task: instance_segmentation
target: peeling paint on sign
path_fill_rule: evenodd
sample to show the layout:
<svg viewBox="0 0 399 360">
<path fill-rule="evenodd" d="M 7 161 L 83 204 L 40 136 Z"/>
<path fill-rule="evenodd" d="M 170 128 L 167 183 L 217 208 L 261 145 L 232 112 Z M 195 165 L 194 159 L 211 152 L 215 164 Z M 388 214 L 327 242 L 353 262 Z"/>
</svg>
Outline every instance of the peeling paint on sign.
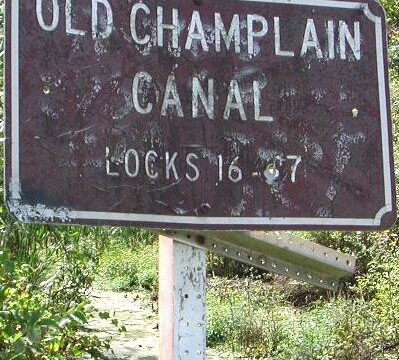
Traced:
<svg viewBox="0 0 399 360">
<path fill-rule="evenodd" d="M 7 1 L 6 109 L 7 115 L 6 159 L 7 199 L 9 211 L 22 221 L 130 225 L 164 228 L 239 229 L 377 229 L 389 227 L 396 218 L 386 51 L 386 34 L 383 9 L 373 0 L 226 0 L 194 2 L 146 0 L 141 1 L 93 0 L 70 1 L 60 0 Z"/>
<path fill-rule="evenodd" d="M 23 205 L 18 201 L 12 200 L 7 203 L 9 212 L 13 214 L 18 220 L 23 221 L 51 222 L 65 223 L 69 223 L 74 220 L 69 209 L 65 208 L 49 208 L 42 204 L 30 205 Z"/>
</svg>

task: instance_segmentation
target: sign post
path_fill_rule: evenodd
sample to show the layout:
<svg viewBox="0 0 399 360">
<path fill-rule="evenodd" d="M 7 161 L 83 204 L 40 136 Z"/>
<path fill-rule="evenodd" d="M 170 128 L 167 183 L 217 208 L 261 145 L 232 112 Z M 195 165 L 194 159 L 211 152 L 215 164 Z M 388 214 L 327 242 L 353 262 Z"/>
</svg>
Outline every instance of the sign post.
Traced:
<svg viewBox="0 0 399 360">
<path fill-rule="evenodd" d="M 160 252 L 159 281 L 159 319 L 160 341 L 160 360 L 166 360 L 185 359 L 190 360 L 205 359 L 206 341 L 205 307 L 206 283 L 206 250 L 195 246 L 178 242 L 172 238 L 160 236 L 159 241 Z"/>
<path fill-rule="evenodd" d="M 6 0 L 6 89 L 5 194 L 8 209 L 18 220 L 41 223 L 135 226 L 168 230 L 160 240 L 160 278 L 161 360 L 205 358 L 204 308 L 207 249 L 262 268 L 335 290 L 341 278 L 353 272 L 355 259 L 304 241 L 243 232 L 228 233 L 221 230 L 381 230 L 389 227 L 396 221 L 396 206 L 389 96 L 385 16 L 382 8 L 375 0 L 214 0 L 210 1 L 154 0 L 129 1 L 111 0 Z"/>
<path fill-rule="evenodd" d="M 183 359 L 188 360 L 201 360 L 206 358 L 206 314 L 205 310 L 206 290 L 206 251 L 211 251 L 219 255 L 243 262 L 252 266 L 299 280 L 333 291 L 337 291 L 340 280 L 352 275 L 355 270 L 356 258 L 310 242 L 293 235 L 275 233 L 209 232 L 165 231 L 159 238 L 160 259 L 159 266 L 159 319 L 160 341 L 160 360 L 167 360 Z"/>
</svg>

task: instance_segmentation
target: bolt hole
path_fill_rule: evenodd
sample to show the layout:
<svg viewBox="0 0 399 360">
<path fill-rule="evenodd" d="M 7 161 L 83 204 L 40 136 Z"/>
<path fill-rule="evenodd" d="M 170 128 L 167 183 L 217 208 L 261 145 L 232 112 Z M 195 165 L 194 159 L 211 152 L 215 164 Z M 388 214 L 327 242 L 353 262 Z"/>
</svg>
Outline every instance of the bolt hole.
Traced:
<svg viewBox="0 0 399 360">
<path fill-rule="evenodd" d="M 207 214 L 208 214 L 211 209 L 211 207 L 207 202 L 206 204 L 202 204 L 198 210 L 198 214 L 203 216 Z"/>
<path fill-rule="evenodd" d="M 43 87 L 43 93 L 47 95 L 49 94 L 51 90 L 50 88 L 51 87 L 47 85 Z"/>
<path fill-rule="evenodd" d="M 186 294 L 184 295 L 185 299 L 188 299 L 190 297 L 188 296 L 190 295 Z"/>
<path fill-rule="evenodd" d="M 338 257 L 336 257 L 336 261 L 339 262 L 340 260 L 340 258 Z"/>
<path fill-rule="evenodd" d="M 205 242 L 205 237 L 201 235 L 197 235 L 199 236 L 196 236 L 196 240 L 199 244 L 203 245 Z"/>
<path fill-rule="evenodd" d="M 346 261 L 347 266 L 351 266 L 351 261 L 349 260 Z"/>
<path fill-rule="evenodd" d="M 277 169 L 275 164 L 269 164 L 267 167 L 266 171 L 272 176 L 277 177 L 278 177 L 279 173 Z"/>
</svg>

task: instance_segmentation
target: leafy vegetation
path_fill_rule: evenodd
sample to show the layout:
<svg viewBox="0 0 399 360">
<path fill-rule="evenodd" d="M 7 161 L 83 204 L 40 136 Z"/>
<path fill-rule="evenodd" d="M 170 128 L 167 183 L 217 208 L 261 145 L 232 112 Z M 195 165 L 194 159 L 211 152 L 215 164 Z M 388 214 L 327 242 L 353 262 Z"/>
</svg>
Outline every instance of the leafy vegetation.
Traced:
<svg viewBox="0 0 399 360">
<path fill-rule="evenodd" d="M 381 0 L 381 3 L 385 9 L 388 24 L 394 27 L 398 27 L 399 25 L 399 11 L 398 13 L 399 5 L 399 1 L 397 0 Z"/>
<path fill-rule="evenodd" d="M 356 277 L 345 284 L 337 295 L 249 268 L 216 256 L 209 256 L 210 280 L 207 302 L 208 341 L 211 346 L 222 346 L 241 353 L 248 359 L 283 360 L 391 360 L 399 358 L 399 225 L 390 231 L 381 233 L 308 233 L 303 235 L 323 244 L 358 256 L 359 262 Z M 140 288 L 157 292 L 157 246 L 154 236 L 148 232 L 134 229 L 38 226 L 17 224 L 0 206 L 0 358 L 6 360 L 78 359 L 86 353 L 98 358 L 109 345 L 105 342 L 82 331 L 90 318 L 98 314 L 87 306 L 88 295 L 94 283 L 106 289 L 125 290 Z M 383 0 L 390 26 L 389 49 L 395 158 L 399 159 L 399 0 Z M 2 118 L 4 104 L 3 79 L 0 77 L 0 115 Z M 3 24 L 4 2 L 0 0 L 0 20 Z M 4 35 L 1 31 L 0 42 L 3 50 Z M 399 181 L 399 166 L 395 174 Z M 109 314 L 99 314 L 106 319 Z"/>
<path fill-rule="evenodd" d="M 127 244 L 121 240 L 115 239 L 111 240 L 110 244 L 100 257 L 99 268 L 97 282 L 100 287 L 116 291 L 129 290 L 136 288 L 140 288 L 155 291 L 158 277 L 157 273 L 158 251 L 157 244 L 154 244 L 155 236 L 145 231 L 137 231 L 136 234 L 134 243 Z M 140 242 L 139 238 L 143 239 Z"/>
<path fill-rule="evenodd" d="M 327 234 L 318 234 L 324 243 L 330 244 L 334 241 L 336 246 L 348 250 L 357 249 L 360 256 L 358 273 L 353 282 L 345 284 L 337 295 L 278 277 L 267 278 L 256 276 L 243 279 L 238 278 L 227 280 L 212 280 L 208 294 L 208 341 L 213 346 L 227 346 L 231 349 L 245 354 L 252 359 L 282 360 L 317 359 L 345 360 L 364 359 L 380 360 L 385 359 L 397 359 L 399 355 L 399 259 L 398 236 L 395 232 L 381 234 L 370 234 L 371 240 L 366 234 L 332 234 L 327 241 Z"/>
<path fill-rule="evenodd" d="M 48 281 L 37 286 L 31 282 L 32 276 L 40 277 L 38 270 L 26 264 L 19 266 L 12 259 L 11 254 L 4 250 L 0 254 L 0 300 L 2 307 L 0 314 L 0 354 L 2 359 L 6 360 L 43 359 L 47 358 L 56 359 L 64 359 L 71 356 L 80 356 L 88 352 L 95 356 L 101 354 L 100 349 L 107 348 L 107 344 L 94 337 L 78 334 L 80 327 L 87 323 L 88 317 L 92 315 L 85 308 L 85 302 L 70 304 L 54 302 L 58 294 L 53 291 L 49 292 L 52 296 L 45 292 L 37 291 L 40 289 L 47 290 L 50 285 Z"/>
<path fill-rule="evenodd" d="M 13 222 L 3 211 L 1 215 L 0 236 L 1 249 L 0 254 L 0 359 L 65 359 L 69 356 L 78 356 L 88 352 L 97 355 L 108 345 L 94 337 L 80 334 L 82 328 L 94 313 L 86 308 L 86 295 L 92 283 L 96 262 L 92 254 L 80 248 L 77 238 L 78 229 L 60 230 L 44 227 L 22 226 Z"/>
</svg>

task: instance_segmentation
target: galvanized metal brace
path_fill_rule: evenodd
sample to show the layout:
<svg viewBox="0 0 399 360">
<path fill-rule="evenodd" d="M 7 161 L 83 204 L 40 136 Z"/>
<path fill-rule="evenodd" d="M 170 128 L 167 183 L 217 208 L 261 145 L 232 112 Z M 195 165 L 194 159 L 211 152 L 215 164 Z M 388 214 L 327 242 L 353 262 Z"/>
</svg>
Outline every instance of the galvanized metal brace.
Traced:
<svg viewBox="0 0 399 360">
<path fill-rule="evenodd" d="M 218 232 L 164 231 L 160 237 L 160 294 L 159 298 L 160 320 L 160 360 L 204 360 L 206 347 L 205 303 L 206 291 L 206 250 L 210 251 L 259 268 L 307 282 L 329 290 L 336 290 L 341 279 L 354 273 L 356 258 L 286 233 L 236 232 Z"/>
<path fill-rule="evenodd" d="M 345 254 L 309 241 L 289 233 L 271 232 L 220 232 L 166 231 L 165 235 L 187 244 L 208 250 L 212 252 L 253 266 L 315 285 L 333 291 L 337 290 L 340 280 L 354 274 L 356 262 L 356 257 Z"/>
</svg>

